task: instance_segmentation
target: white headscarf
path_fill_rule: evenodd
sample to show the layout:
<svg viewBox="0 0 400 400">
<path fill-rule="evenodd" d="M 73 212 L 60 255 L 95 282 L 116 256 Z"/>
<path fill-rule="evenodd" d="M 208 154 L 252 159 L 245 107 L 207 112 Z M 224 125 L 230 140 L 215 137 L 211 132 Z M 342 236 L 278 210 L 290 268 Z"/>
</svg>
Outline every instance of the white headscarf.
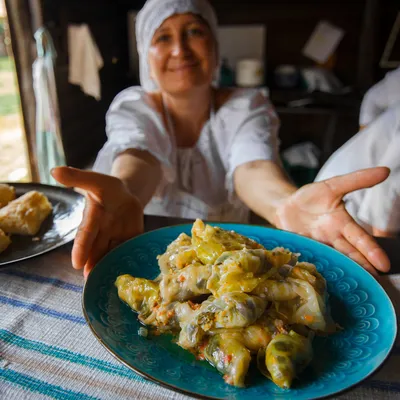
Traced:
<svg viewBox="0 0 400 400">
<path fill-rule="evenodd" d="M 207 0 L 147 0 L 145 4 L 138 14 L 136 21 L 136 31 L 137 45 L 139 56 L 140 80 L 141 85 L 145 91 L 150 92 L 157 90 L 158 86 L 150 77 L 150 69 L 148 61 L 148 54 L 151 42 L 155 32 L 166 19 L 176 14 L 192 13 L 201 16 L 208 24 L 216 41 L 217 39 L 217 29 L 218 25 L 216 15 L 213 9 Z"/>
</svg>

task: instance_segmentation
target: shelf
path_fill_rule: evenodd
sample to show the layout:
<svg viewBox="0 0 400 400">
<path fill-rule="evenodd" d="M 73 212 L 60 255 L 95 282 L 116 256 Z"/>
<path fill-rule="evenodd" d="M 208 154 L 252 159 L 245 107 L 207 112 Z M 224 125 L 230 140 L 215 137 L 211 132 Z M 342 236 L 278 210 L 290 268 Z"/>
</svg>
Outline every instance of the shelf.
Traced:
<svg viewBox="0 0 400 400">
<path fill-rule="evenodd" d="M 271 101 L 274 105 L 278 113 L 283 114 L 303 114 L 326 115 L 330 115 L 334 114 L 338 115 L 358 115 L 362 97 L 354 92 L 340 95 L 318 92 L 309 93 L 303 90 L 289 90 L 271 89 L 269 96 Z M 299 100 L 307 100 L 311 102 L 303 106 L 291 106 L 291 103 Z"/>
</svg>

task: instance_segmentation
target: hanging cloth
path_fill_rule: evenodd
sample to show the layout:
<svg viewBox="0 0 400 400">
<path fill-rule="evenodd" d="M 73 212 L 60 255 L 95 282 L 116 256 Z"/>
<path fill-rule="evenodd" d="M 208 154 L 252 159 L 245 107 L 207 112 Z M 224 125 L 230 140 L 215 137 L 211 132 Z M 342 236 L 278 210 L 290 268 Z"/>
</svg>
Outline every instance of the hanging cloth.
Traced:
<svg viewBox="0 0 400 400">
<path fill-rule="evenodd" d="M 53 167 L 66 165 L 65 155 L 61 135 L 59 111 L 54 70 L 54 62 L 56 58 L 56 52 L 50 35 L 46 28 L 41 27 L 34 34 L 37 50 L 37 58 L 33 64 L 33 84 L 36 102 L 36 148 L 38 168 L 40 183 L 55 185 L 58 183 L 51 176 L 50 171 Z"/>
</svg>

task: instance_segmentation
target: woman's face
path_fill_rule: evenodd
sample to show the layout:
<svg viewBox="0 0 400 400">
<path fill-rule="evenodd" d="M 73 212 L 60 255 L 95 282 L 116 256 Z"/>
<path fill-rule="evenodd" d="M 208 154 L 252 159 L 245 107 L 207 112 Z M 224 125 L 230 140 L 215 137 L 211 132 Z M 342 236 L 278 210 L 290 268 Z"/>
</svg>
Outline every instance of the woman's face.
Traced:
<svg viewBox="0 0 400 400">
<path fill-rule="evenodd" d="M 171 93 L 182 93 L 199 86 L 207 86 L 211 85 L 216 67 L 216 50 L 215 41 L 208 25 L 200 18 L 190 13 L 175 15 L 165 20 L 162 25 L 158 28 L 153 37 L 149 51 L 149 60 L 151 75 L 152 79 L 156 81 L 161 90 Z"/>
</svg>

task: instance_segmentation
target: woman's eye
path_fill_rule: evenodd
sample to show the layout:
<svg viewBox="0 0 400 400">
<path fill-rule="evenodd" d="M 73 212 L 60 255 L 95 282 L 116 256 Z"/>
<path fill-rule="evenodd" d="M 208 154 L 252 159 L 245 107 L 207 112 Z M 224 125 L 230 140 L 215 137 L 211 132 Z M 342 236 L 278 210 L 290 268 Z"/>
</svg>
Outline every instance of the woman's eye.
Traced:
<svg viewBox="0 0 400 400">
<path fill-rule="evenodd" d="M 156 43 L 165 42 L 167 42 L 169 40 L 170 36 L 166 34 L 165 34 L 158 36 L 156 39 Z"/>
<path fill-rule="evenodd" d="M 204 31 L 202 29 L 198 28 L 191 28 L 189 29 L 188 30 L 188 35 L 191 36 L 202 36 L 204 35 Z"/>
</svg>

